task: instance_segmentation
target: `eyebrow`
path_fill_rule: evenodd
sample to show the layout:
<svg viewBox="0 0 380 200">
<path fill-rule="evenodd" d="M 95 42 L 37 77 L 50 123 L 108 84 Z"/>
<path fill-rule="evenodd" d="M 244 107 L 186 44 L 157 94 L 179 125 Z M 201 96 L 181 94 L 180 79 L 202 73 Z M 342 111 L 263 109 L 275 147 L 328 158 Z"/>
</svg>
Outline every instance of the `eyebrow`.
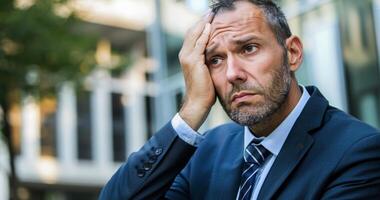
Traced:
<svg viewBox="0 0 380 200">
<path fill-rule="evenodd" d="M 232 40 L 235 46 L 236 45 L 242 45 L 252 40 L 259 40 L 259 38 L 255 35 L 245 35 L 247 36 L 243 36 L 235 39 L 236 38 L 232 39 Z M 213 53 L 215 50 L 216 49 L 218 48 L 219 44 L 212 44 L 210 47 L 206 48 L 205 53 L 206 55 L 209 54 Z"/>
<path fill-rule="evenodd" d="M 205 55 L 207 56 L 209 54 L 213 53 L 215 50 L 216 49 L 218 48 L 219 44 L 214 44 L 209 47 L 205 49 Z"/>
<path fill-rule="evenodd" d="M 236 39 L 232 39 L 235 44 L 240 45 L 247 43 L 247 42 L 255 39 L 260 39 L 257 36 L 253 35 L 245 35 L 247 36 L 243 36 Z"/>
</svg>

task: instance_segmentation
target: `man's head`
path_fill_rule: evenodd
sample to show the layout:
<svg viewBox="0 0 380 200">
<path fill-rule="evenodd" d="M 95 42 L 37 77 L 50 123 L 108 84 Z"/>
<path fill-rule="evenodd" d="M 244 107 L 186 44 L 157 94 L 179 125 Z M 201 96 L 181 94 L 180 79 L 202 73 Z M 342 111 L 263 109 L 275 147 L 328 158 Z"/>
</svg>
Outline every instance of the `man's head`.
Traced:
<svg viewBox="0 0 380 200">
<path fill-rule="evenodd" d="M 272 31 L 275 35 L 278 42 L 285 48 L 285 43 L 286 39 L 290 37 L 292 34 L 287 22 L 287 20 L 284 14 L 278 6 L 271 0 L 246 0 L 260 8 L 264 15 L 268 24 Z M 238 0 L 217 0 L 212 2 L 211 8 L 213 13 L 217 13 L 224 10 L 230 10 L 234 9 L 234 3 Z"/>
<path fill-rule="evenodd" d="M 296 82 L 294 75 L 295 70 L 298 68 L 302 60 L 302 45 L 298 37 L 292 36 L 284 16 L 280 9 L 271 1 L 259 0 L 245 0 L 229 1 L 223 0 L 214 3 L 212 7 L 215 14 L 214 20 L 211 25 L 211 32 L 206 50 L 206 61 L 219 99 L 230 118 L 243 125 L 253 126 L 267 119 L 279 110 L 287 102 L 287 98 L 290 92 L 292 80 Z"/>
</svg>

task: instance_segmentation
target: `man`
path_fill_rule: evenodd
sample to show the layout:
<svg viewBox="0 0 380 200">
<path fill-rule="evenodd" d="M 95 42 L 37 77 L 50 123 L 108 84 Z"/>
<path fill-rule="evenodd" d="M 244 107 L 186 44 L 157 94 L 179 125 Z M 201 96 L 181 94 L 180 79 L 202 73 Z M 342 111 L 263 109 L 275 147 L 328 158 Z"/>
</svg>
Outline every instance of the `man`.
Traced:
<svg viewBox="0 0 380 200">
<path fill-rule="evenodd" d="M 192 28 L 187 34 L 179 56 L 186 84 L 186 95 L 180 112 L 165 126 L 159 131 L 137 152 L 132 154 L 124 165 L 120 168 L 103 189 L 100 199 L 266 199 L 380 199 L 380 134 L 377 130 L 331 106 L 315 87 L 307 87 L 299 86 L 295 77 L 295 72 L 301 64 L 303 56 L 301 40 L 296 36 L 292 35 L 283 14 L 271 0 L 237 0 L 235 1 L 219 1 L 213 5 L 213 10 Z M 204 134 L 195 132 L 205 120 L 211 107 L 215 103 L 216 95 L 222 104 L 226 112 L 235 123 L 226 124 L 211 130 Z"/>
</svg>

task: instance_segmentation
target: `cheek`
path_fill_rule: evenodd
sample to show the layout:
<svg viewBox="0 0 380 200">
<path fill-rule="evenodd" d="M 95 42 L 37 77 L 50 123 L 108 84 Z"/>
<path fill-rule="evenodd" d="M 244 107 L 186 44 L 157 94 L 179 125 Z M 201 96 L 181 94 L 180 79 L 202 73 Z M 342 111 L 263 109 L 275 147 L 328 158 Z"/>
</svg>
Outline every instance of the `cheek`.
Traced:
<svg viewBox="0 0 380 200">
<path fill-rule="evenodd" d="M 258 85 L 261 87 L 263 87 L 267 85 L 270 80 L 271 71 L 269 66 L 267 66 L 267 63 L 258 62 L 257 59 L 255 62 L 247 63 L 246 64 L 245 71 L 248 76 L 247 82 L 248 82 L 253 85 Z"/>
<path fill-rule="evenodd" d="M 219 70 L 221 71 L 213 71 L 209 74 L 211 74 L 211 78 L 213 82 L 214 86 L 218 95 L 224 98 L 227 91 L 228 83 L 229 83 L 226 78 L 225 73 L 220 72 L 223 70 Z"/>
<path fill-rule="evenodd" d="M 279 70 L 282 66 L 282 58 L 275 55 L 278 55 L 276 54 L 271 53 L 273 54 L 266 53 L 268 54 L 261 54 L 253 59 L 249 59 L 245 64 L 245 65 L 250 67 L 245 68 L 246 72 L 249 73 L 256 82 L 263 87 L 270 85 L 273 78 L 273 72 Z"/>
</svg>

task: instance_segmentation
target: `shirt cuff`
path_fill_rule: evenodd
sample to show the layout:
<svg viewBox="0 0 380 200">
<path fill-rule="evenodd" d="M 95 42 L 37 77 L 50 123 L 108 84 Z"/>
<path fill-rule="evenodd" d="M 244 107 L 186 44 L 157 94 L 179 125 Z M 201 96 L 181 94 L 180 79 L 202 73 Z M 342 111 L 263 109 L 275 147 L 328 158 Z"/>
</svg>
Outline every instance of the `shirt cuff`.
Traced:
<svg viewBox="0 0 380 200">
<path fill-rule="evenodd" d="M 193 146 L 198 147 L 199 144 L 203 141 L 204 137 L 197 132 L 192 129 L 181 117 L 178 113 L 173 117 L 173 118 L 171 121 L 172 126 L 180 138 L 187 143 Z"/>
</svg>

